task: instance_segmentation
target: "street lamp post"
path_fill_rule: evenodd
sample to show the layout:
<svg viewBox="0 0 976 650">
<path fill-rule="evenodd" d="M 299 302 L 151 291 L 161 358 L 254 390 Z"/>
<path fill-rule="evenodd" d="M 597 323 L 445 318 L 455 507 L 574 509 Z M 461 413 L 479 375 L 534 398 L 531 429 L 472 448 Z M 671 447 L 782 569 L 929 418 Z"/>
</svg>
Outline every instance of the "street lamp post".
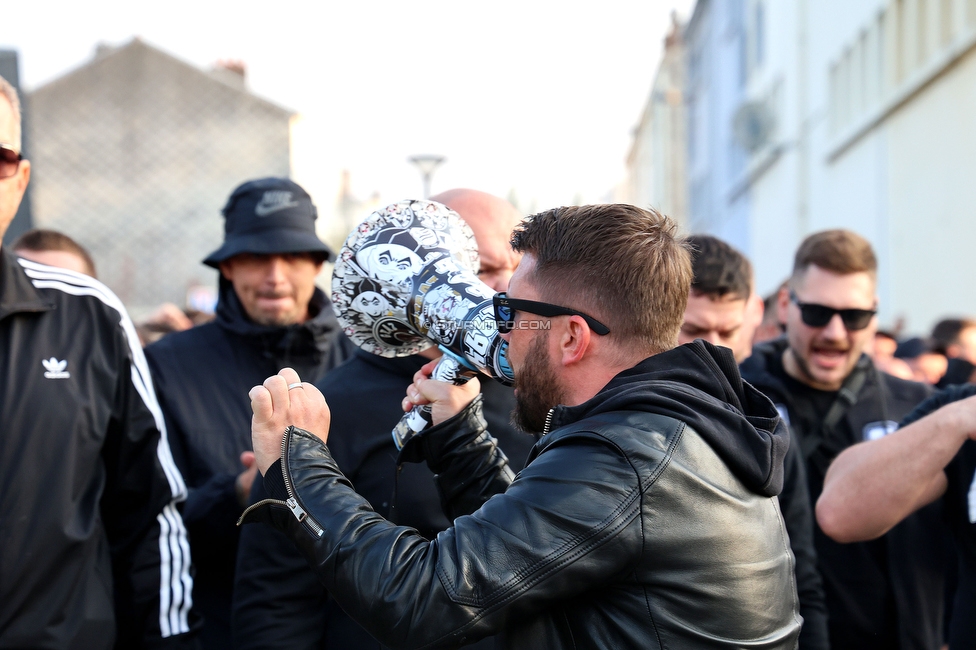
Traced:
<svg viewBox="0 0 976 650">
<path fill-rule="evenodd" d="M 426 199 L 430 197 L 430 181 L 433 174 L 437 167 L 444 163 L 446 159 L 444 156 L 428 154 L 409 156 L 408 161 L 416 165 L 422 175 L 423 185 L 423 198 Z"/>
</svg>

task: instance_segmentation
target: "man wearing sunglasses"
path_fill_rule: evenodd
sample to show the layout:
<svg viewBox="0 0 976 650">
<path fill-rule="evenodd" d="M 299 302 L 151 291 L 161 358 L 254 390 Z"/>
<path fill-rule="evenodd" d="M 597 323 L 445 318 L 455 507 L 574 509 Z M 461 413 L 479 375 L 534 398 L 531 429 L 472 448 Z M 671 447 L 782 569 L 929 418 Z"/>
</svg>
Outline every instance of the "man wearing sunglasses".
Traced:
<svg viewBox="0 0 976 650">
<path fill-rule="evenodd" d="M 861 441 L 879 438 L 897 429 L 897 423 L 931 392 L 928 387 L 879 372 L 862 350 L 876 331 L 876 257 L 869 242 L 854 232 L 839 229 L 815 233 L 804 240 L 796 252 L 792 276 L 779 295 L 778 309 L 781 321 L 786 323 L 786 337 L 758 346 L 742 367 L 742 376 L 769 397 L 791 427 L 792 440 L 799 445 L 806 466 L 812 502 L 819 498 L 828 466 L 841 451 Z M 941 644 L 944 566 L 942 528 L 937 512 L 923 510 L 877 541 L 842 545 L 828 538 L 818 526 L 813 534 L 826 596 L 831 647 L 835 650 L 847 648 L 938 648 Z"/>
<path fill-rule="evenodd" d="M 626 204 L 556 208 L 530 217 L 513 232 L 513 248 L 524 255 L 504 295 L 495 296 L 496 316 L 515 376 L 516 421 L 524 430 L 543 434 L 516 476 L 485 426 L 475 379 L 461 388 L 429 379 L 430 363 L 416 374 L 403 407 L 431 401 L 435 426 L 410 441 L 402 453 L 407 459 L 424 460 L 437 475 L 443 503 L 454 525 L 431 539 L 379 517 L 343 476 L 327 448 L 331 416 L 315 387 L 289 390 L 300 378 L 288 367 L 252 390 L 254 450 L 272 500 L 247 512 L 245 521 L 265 521 L 285 531 L 343 609 L 388 647 L 456 647 L 496 633 L 505 648 L 795 648 L 800 625 L 791 556 L 776 496 L 781 488 L 787 434 L 771 403 L 740 379 L 732 352 L 701 341 L 675 347 L 692 277 L 689 253 L 670 218 Z M 335 430 L 334 437 L 356 432 Z"/>
<path fill-rule="evenodd" d="M 186 498 L 186 486 L 173 461 L 149 373 L 135 330 L 121 302 L 108 288 L 86 275 L 18 258 L 5 247 L 0 252 L 0 648 L 140 648 L 189 647 L 191 570 L 186 531 L 176 504 Z M 30 178 L 30 163 L 22 159 L 19 102 L 14 88 L 0 77 L 0 239 L 13 219 Z"/>
</svg>

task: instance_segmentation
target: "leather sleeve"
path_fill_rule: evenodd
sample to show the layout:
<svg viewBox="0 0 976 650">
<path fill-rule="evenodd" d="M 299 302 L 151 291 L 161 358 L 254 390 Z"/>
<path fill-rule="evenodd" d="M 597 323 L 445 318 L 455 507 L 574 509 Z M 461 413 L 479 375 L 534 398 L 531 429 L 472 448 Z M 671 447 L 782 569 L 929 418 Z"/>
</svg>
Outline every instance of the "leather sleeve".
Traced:
<svg viewBox="0 0 976 650">
<path fill-rule="evenodd" d="M 487 432 L 487 424 L 483 414 L 483 397 L 479 394 L 464 410 L 452 418 L 411 439 L 401 454 L 400 459 L 414 462 L 425 460 L 431 471 L 435 473 L 444 512 L 450 520 L 477 510 L 492 496 L 504 492 L 512 482 L 514 475 L 509 467 L 508 459 L 499 447 L 497 440 Z"/>
<path fill-rule="evenodd" d="M 339 471 L 326 447 L 314 436 L 295 428 L 290 434 L 286 471 L 301 506 L 323 531 L 319 537 L 284 508 L 268 509 L 244 520 L 264 520 L 288 532 L 327 589 L 349 615 L 386 646 L 393 648 L 452 648 L 498 632 L 519 619 L 530 617 L 554 601 L 568 599 L 605 583 L 608 577 L 632 569 L 643 546 L 640 525 L 640 491 L 636 472 L 618 450 L 596 435 L 578 434 L 548 448 L 520 473 L 505 493 L 494 496 L 472 515 L 459 517 L 453 527 L 427 541 L 412 529 L 393 525 L 372 511 Z"/>
</svg>

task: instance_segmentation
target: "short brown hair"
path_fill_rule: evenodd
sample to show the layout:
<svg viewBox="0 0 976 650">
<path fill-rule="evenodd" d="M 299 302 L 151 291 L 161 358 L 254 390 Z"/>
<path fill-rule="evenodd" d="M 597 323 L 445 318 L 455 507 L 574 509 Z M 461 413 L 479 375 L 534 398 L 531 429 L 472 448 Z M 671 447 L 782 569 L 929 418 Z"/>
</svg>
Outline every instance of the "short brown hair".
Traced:
<svg viewBox="0 0 976 650">
<path fill-rule="evenodd" d="M 866 239 L 852 231 L 844 229 L 834 229 L 814 233 L 805 238 L 796 252 L 790 284 L 795 286 L 811 265 L 839 275 L 846 275 L 863 272 L 875 277 L 877 273 L 877 260 L 871 245 Z"/>
<path fill-rule="evenodd" d="M 19 250 L 38 251 L 63 251 L 77 255 L 83 260 L 87 275 L 97 278 L 94 262 L 90 254 L 84 247 L 68 236 L 58 231 L 43 229 L 32 229 L 21 234 L 11 245 L 11 250 L 15 252 Z"/>
<path fill-rule="evenodd" d="M 536 257 L 535 281 L 543 300 L 582 310 L 608 326 L 617 343 L 626 343 L 649 355 L 675 347 L 687 303 L 692 277 L 690 254 L 686 242 L 677 236 L 675 222 L 658 212 L 624 204 L 608 204 L 557 208 L 530 216 L 515 229 L 512 240 L 513 249 Z"/>
<path fill-rule="evenodd" d="M 686 241 L 692 247 L 692 266 L 694 275 L 691 287 L 693 292 L 714 298 L 747 299 L 751 296 L 753 278 L 752 264 L 742 253 L 724 241 L 711 235 L 698 234 L 689 236 Z"/>
<path fill-rule="evenodd" d="M 964 330 L 976 327 L 976 320 L 969 318 L 948 318 L 940 321 L 934 326 L 931 334 L 931 338 L 934 344 L 935 349 L 943 355 L 947 354 L 948 347 L 959 342 L 960 336 Z"/>
</svg>

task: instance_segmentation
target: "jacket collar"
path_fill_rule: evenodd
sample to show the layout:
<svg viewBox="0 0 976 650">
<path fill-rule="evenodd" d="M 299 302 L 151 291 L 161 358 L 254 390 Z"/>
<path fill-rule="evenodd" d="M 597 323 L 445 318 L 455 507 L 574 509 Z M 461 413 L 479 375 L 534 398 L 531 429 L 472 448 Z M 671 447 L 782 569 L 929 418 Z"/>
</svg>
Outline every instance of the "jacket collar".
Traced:
<svg viewBox="0 0 976 650">
<path fill-rule="evenodd" d="M 54 309 L 54 304 L 44 298 L 33 285 L 14 255 L 6 249 L 0 249 L 0 320 L 12 314 L 23 312 L 42 312 Z"/>
</svg>

